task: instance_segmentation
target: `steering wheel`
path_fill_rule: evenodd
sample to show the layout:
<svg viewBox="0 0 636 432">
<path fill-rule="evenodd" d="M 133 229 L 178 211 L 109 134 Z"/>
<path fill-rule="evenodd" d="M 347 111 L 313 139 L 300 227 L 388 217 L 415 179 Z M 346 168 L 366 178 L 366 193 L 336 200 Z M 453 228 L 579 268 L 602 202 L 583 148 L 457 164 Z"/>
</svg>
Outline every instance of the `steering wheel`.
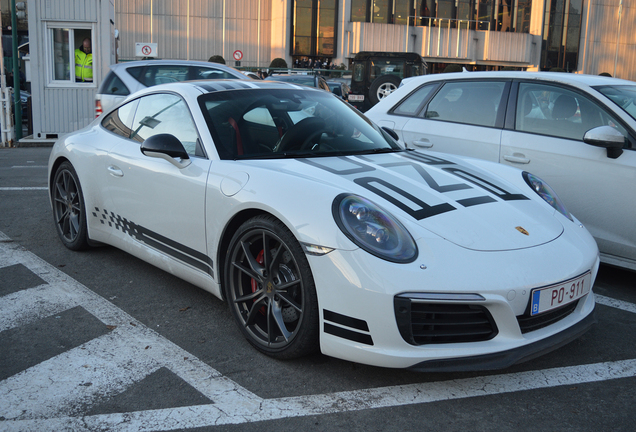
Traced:
<svg viewBox="0 0 636 432">
<path fill-rule="evenodd" d="M 327 131 L 326 123 L 323 119 L 315 117 L 309 117 L 302 120 L 288 130 L 281 138 L 275 146 L 273 151 L 276 152 L 289 150 L 306 149 L 310 145 L 316 137 L 320 137 L 321 134 Z"/>
</svg>

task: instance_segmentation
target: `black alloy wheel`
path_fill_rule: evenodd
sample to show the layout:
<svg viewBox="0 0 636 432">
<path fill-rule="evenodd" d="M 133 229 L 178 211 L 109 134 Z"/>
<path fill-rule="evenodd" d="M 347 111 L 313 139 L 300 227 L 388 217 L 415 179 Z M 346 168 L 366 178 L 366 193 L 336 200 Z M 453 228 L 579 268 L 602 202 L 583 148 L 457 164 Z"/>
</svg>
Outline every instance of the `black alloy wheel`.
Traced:
<svg viewBox="0 0 636 432">
<path fill-rule="evenodd" d="M 81 188 L 77 175 L 72 165 L 68 162 L 64 162 L 58 168 L 55 174 L 51 187 L 51 194 L 53 206 L 53 214 L 56 227 L 59 236 L 64 245 L 71 250 L 81 250 L 88 247 L 88 242 L 85 206 Z"/>
<path fill-rule="evenodd" d="M 245 222 L 233 236 L 226 256 L 224 280 L 225 293 L 234 317 L 247 340 L 260 351 L 279 359 L 297 358 L 315 352 L 318 348 L 318 306 L 313 277 L 306 257 L 301 246 L 284 224 L 272 217 L 263 215 L 255 217 Z"/>
</svg>

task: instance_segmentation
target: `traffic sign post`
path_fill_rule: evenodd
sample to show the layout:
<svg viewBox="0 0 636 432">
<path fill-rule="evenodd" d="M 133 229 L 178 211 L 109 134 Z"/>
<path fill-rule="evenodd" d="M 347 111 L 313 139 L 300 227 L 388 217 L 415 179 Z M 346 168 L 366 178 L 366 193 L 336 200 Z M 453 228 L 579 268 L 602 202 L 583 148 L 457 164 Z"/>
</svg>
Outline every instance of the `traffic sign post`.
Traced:
<svg viewBox="0 0 636 432">
<path fill-rule="evenodd" d="M 235 61 L 235 66 L 240 66 L 240 61 L 243 57 L 243 55 L 242 51 L 238 50 L 235 50 L 233 53 L 233 57 Z"/>
</svg>

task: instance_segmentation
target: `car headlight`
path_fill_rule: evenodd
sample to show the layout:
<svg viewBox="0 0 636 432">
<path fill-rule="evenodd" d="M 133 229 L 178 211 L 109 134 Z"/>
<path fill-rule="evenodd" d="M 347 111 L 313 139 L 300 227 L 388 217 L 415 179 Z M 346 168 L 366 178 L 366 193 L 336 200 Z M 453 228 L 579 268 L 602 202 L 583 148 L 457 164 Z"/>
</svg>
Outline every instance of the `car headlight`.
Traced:
<svg viewBox="0 0 636 432">
<path fill-rule="evenodd" d="M 522 174 L 524 179 L 529 186 L 542 198 L 556 210 L 572 221 L 573 221 L 572 216 L 563 203 L 559 198 L 554 190 L 546 183 L 538 177 L 525 171 Z"/>
<path fill-rule="evenodd" d="M 340 194 L 333 202 L 332 210 L 335 221 L 346 236 L 362 249 L 378 257 L 391 262 L 402 263 L 413 262 L 417 256 L 417 247 L 411 235 L 401 223 L 388 212 L 366 199 L 359 196 L 347 194 Z"/>
</svg>

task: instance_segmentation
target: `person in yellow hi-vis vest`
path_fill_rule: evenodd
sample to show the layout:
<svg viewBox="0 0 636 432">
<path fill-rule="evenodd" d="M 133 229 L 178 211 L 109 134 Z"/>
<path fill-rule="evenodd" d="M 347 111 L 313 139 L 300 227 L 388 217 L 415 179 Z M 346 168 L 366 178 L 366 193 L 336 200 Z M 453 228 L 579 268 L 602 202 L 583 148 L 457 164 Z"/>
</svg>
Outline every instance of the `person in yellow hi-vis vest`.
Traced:
<svg viewBox="0 0 636 432">
<path fill-rule="evenodd" d="M 92 64 L 93 60 L 91 46 L 91 41 L 89 38 L 85 38 L 81 46 L 75 50 L 75 70 L 76 82 L 93 82 L 93 68 Z"/>
</svg>

